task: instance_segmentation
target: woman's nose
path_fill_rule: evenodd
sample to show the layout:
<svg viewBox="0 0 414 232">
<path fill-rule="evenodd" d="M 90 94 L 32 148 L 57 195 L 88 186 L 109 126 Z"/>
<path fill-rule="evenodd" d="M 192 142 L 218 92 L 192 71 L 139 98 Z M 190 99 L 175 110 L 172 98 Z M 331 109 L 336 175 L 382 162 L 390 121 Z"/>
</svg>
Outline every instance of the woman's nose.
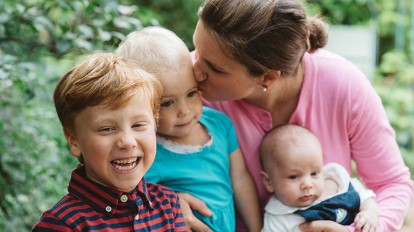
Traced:
<svg viewBox="0 0 414 232">
<path fill-rule="evenodd" d="M 201 82 L 207 79 L 207 74 L 202 70 L 201 65 L 198 59 L 196 58 L 194 58 L 193 63 L 193 70 L 195 79 L 197 82 Z"/>
</svg>

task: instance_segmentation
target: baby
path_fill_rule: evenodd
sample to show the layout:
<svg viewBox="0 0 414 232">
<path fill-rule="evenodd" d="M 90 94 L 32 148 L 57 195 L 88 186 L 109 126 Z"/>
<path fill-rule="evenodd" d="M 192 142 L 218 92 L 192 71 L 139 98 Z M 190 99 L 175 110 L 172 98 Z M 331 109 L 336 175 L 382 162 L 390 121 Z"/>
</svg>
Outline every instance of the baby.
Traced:
<svg viewBox="0 0 414 232">
<path fill-rule="evenodd" d="M 348 172 L 340 164 L 332 163 L 323 166 L 323 152 L 319 141 L 313 133 L 302 127 L 294 125 L 285 125 L 271 130 L 264 138 L 260 147 L 260 154 L 263 168 L 262 175 L 265 188 L 273 195 L 265 207 L 264 226 L 262 230 L 266 232 L 272 231 L 281 232 L 301 231 L 299 225 L 306 221 L 319 220 L 331 220 L 344 225 L 355 223 L 355 227 L 364 231 L 375 231 L 378 223 L 378 208 L 374 198 L 375 194 L 371 191 L 365 189 L 357 179 L 351 179 Z"/>
</svg>

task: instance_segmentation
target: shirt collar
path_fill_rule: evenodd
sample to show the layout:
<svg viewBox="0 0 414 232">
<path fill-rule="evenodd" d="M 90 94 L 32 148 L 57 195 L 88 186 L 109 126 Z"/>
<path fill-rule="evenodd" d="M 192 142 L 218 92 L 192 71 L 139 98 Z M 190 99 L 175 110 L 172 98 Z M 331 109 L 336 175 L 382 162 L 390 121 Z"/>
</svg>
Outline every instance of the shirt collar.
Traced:
<svg viewBox="0 0 414 232">
<path fill-rule="evenodd" d="M 136 206 L 143 205 L 149 208 L 149 210 L 153 210 L 149 196 L 146 179 L 144 178 L 141 180 L 131 193 L 128 193 L 104 186 L 89 179 L 86 176 L 84 166 L 76 169 L 72 172 L 71 179 L 68 188 L 68 192 L 83 201 L 92 206 L 95 210 L 100 212 L 106 215 L 111 216 L 117 212 L 119 207 L 117 206 L 121 203 L 129 201 L 134 201 Z"/>
</svg>

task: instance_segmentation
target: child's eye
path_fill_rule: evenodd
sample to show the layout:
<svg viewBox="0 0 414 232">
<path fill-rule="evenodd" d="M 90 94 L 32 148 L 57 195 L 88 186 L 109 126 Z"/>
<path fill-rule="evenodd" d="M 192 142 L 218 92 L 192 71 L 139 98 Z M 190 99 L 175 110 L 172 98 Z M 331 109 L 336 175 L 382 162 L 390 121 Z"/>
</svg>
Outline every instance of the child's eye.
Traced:
<svg viewBox="0 0 414 232">
<path fill-rule="evenodd" d="M 312 171 L 311 176 L 317 176 L 318 174 L 318 172 L 313 172 Z"/>
<path fill-rule="evenodd" d="M 145 123 L 141 122 L 133 124 L 132 128 L 133 126 L 133 128 L 137 128 L 147 125 Z"/>
<path fill-rule="evenodd" d="M 161 102 L 160 106 L 161 104 L 161 107 L 169 107 L 174 104 L 174 101 L 173 100 L 170 100 L 166 101 Z"/>
<path fill-rule="evenodd" d="M 195 91 L 192 91 L 188 93 L 188 97 L 192 97 L 197 95 L 198 94 L 198 90 L 193 90 Z"/>
</svg>

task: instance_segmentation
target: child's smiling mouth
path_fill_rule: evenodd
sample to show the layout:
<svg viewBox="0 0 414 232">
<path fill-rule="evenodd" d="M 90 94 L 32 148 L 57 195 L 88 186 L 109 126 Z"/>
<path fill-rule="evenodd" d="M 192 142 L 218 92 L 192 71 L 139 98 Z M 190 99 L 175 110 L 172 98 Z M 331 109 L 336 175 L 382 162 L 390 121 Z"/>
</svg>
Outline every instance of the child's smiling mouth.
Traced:
<svg viewBox="0 0 414 232">
<path fill-rule="evenodd" d="M 122 159 L 111 161 L 112 166 L 118 170 L 122 171 L 126 171 L 131 170 L 136 167 L 141 158 L 142 157 L 133 157 L 135 158 Z"/>
</svg>

